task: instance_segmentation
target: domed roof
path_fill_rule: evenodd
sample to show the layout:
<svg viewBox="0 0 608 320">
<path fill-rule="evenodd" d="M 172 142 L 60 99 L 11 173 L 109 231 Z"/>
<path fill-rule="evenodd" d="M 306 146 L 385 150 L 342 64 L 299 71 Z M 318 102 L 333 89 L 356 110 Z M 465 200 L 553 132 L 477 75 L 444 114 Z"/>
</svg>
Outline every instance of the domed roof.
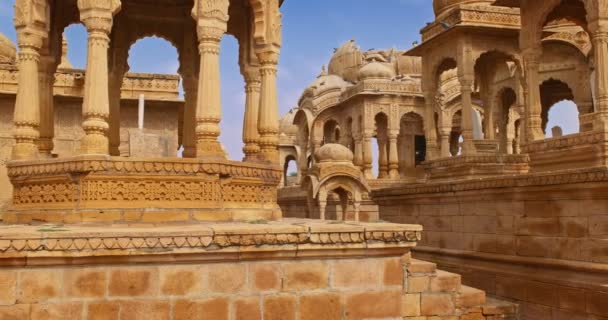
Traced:
<svg viewBox="0 0 608 320">
<path fill-rule="evenodd" d="M 16 58 L 16 48 L 12 41 L 2 34 L 0 32 L 0 63 L 4 62 L 6 63 L 10 62 L 14 62 Z"/>
<path fill-rule="evenodd" d="M 375 59 L 369 63 L 364 66 L 360 69 L 358 74 L 359 80 L 374 79 L 392 79 L 396 75 L 394 70 L 385 64 L 381 63 Z"/>
<path fill-rule="evenodd" d="M 310 92 L 315 96 L 327 91 L 330 91 L 336 89 L 340 90 L 340 91 L 350 85 L 350 84 L 340 77 L 336 75 L 332 75 L 327 73 L 325 66 L 323 66 L 322 70 L 319 76 L 307 87 L 306 92 Z"/>
<path fill-rule="evenodd" d="M 457 5 L 462 4 L 472 4 L 489 5 L 496 1 L 494 0 L 433 0 L 433 4 L 435 16 L 438 17 L 447 12 L 451 9 Z"/>
<path fill-rule="evenodd" d="M 352 151 L 346 147 L 340 144 L 326 144 L 321 147 L 314 153 L 314 157 L 317 162 L 352 162 L 354 158 Z"/>
<path fill-rule="evenodd" d="M 297 134 L 298 128 L 294 123 L 294 120 L 297 110 L 296 108 L 292 109 L 280 119 L 279 123 L 280 129 L 280 133 L 283 134 L 289 135 L 293 135 Z"/>
</svg>

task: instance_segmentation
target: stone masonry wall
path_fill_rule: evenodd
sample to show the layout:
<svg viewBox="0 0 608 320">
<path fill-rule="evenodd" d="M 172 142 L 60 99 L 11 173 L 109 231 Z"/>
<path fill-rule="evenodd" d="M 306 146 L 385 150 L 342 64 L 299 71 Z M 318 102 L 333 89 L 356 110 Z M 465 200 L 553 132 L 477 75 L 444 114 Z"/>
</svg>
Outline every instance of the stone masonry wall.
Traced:
<svg viewBox="0 0 608 320">
<path fill-rule="evenodd" d="M 415 262 L 406 270 L 405 263 L 410 260 L 406 258 L 318 259 L 305 260 L 176 265 L 172 263 L 140 266 L 126 265 L 86 267 L 53 267 L 4 269 L 0 271 L 0 320 L 40 319 L 101 320 L 109 319 L 184 320 L 204 319 L 223 320 L 240 320 L 249 319 L 284 320 L 381 319 L 444 320 L 513 319 L 504 315 L 514 310 L 488 306 L 483 307 L 485 296 L 482 291 L 477 290 L 460 293 L 459 277 L 451 274 L 437 275 L 432 264 Z"/>
<path fill-rule="evenodd" d="M 429 192 L 433 187 L 413 193 L 414 188 L 381 192 L 374 196 L 380 207 L 381 220 L 402 223 L 421 224 L 424 228 L 422 240 L 414 250 L 414 257 L 435 262 L 442 268 L 463 275 L 464 283 L 483 289 L 488 293 L 519 302 L 524 320 L 569 320 L 608 319 L 608 267 L 608 185 L 603 180 L 606 176 L 604 171 L 596 171 L 588 173 L 572 173 L 568 175 L 541 178 L 549 183 L 526 186 L 470 189 L 465 184 L 453 187 L 464 190 L 452 192 Z M 581 183 L 555 183 L 559 181 L 574 181 L 578 179 L 592 180 Z M 450 186 L 444 185 L 442 190 L 448 190 Z"/>
</svg>

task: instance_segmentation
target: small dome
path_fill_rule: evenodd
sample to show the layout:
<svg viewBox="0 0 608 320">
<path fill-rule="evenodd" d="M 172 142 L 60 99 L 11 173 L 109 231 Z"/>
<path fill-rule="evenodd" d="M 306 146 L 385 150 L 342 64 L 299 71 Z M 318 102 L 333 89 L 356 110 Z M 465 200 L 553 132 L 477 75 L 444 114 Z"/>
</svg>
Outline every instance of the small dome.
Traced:
<svg viewBox="0 0 608 320">
<path fill-rule="evenodd" d="M 433 6 L 436 18 L 446 13 L 453 8 L 458 5 L 463 4 L 470 4 L 489 5 L 496 1 L 494 0 L 433 0 Z"/>
<path fill-rule="evenodd" d="M 2 34 L 0 32 L 0 63 L 11 63 L 15 61 L 16 59 L 16 48 L 12 41 Z"/>
<path fill-rule="evenodd" d="M 350 85 L 350 84 L 337 75 L 331 75 L 327 73 L 325 66 L 323 68 L 319 76 L 307 87 L 306 91 L 310 91 L 315 96 L 320 95 L 321 93 L 333 90 L 342 90 Z"/>
<path fill-rule="evenodd" d="M 325 162 L 352 162 L 354 158 L 352 151 L 346 147 L 340 144 L 325 144 L 317 150 L 314 154 L 315 160 L 320 163 Z"/>
<path fill-rule="evenodd" d="M 280 132 L 281 134 L 290 135 L 296 135 L 298 131 L 298 127 L 294 124 L 294 120 L 297 110 L 298 109 L 291 109 L 287 114 L 280 119 L 279 124 L 280 128 Z"/>
<path fill-rule="evenodd" d="M 385 80 L 387 79 L 391 79 L 395 77 L 395 71 L 391 68 L 385 64 L 381 63 L 374 59 L 373 61 L 367 64 L 360 69 L 358 74 L 359 80 L 376 79 L 381 79 Z"/>
<path fill-rule="evenodd" d="M 363 54 L 358 46 L 356 45 L 355 40 L 350 40 L 335 50 L 328 64 L 328 73 L 332 75 L 336 75 L 350 82 L 357 82 L 357 71 L 363 62 Z"/>
</svg>

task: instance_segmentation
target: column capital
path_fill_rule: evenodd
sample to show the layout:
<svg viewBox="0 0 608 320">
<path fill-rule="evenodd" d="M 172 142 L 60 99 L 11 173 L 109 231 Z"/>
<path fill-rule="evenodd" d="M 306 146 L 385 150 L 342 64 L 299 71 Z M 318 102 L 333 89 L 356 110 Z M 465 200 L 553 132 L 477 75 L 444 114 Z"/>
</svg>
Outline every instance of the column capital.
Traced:
<svg viewBox="0 0 608 320">
<path fill-rule="evenodd" d="M 88 30 L 89 32 L 94 31 L 102 32 L 108 34 L 111 32 L 113 17 L 118 13 L 121 8 L 121 0 L 78 0 L 77 3 L 80 14 L 80 18 Z"/>
<path fill-rule="evenodd" d="M 228 12 L 229 4 L 229 0 L 216 0 L 212 1 L 204 0 L 195 0 L 191 14 L 197 23 L 197 33 L 199 42 L 220 42 L 222 37 L 227 31 L 227 25 L 229 18 Z"/>
<path fill-rule="evenodd" d="M 535 67 L 536 69 L 539 65 L 542 54 L 542 49 L 537 47 L 530 47 L 532 48 L 527 48 L 522 50 L 522 55 L 526 68 Z"/>
<path fill-rule="evenodd" d="M 30 29 L 17 29 L 17 41 L 19 48 L 23 49 L 26 48 L 30 48 L 34 50 L 39 51 L 42 47 L 44 43 L 45 36 L 40 33 L 32 33 Z"/>
<path fill-rule="evenodd" d="M 243 75 L 244 79 L 246 83 L 246 87 L 248 87 L 253 84 L 259 84 L 261 81 L 261 76 L 260 67 L 248 66 L 244 68 Z"/>
<path fill-rule="evenodd" d="M 263 67 L 269 65 L 277 65 L 278 63 L 279 57 L 279 53 L 278 49 L 272 48 L 266 48 L 256 52 L 256 54 L 259 60 Z"/>
</svg>

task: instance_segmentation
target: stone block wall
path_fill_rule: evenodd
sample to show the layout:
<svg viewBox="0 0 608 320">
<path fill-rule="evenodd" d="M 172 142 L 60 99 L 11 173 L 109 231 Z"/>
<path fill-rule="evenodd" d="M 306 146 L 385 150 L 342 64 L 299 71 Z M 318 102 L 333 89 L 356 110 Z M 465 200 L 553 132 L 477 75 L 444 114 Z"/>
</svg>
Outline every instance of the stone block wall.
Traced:
<svg viewBox="0 0 608 320">
<path fill-rule="evenodd" d="M 41 319 L 121 319 L 176 320 L 211 319 L 215 320 L 274 319 L 330 320 L 335 319 L 467 319 L 511 319 L 504 316 L 504 306 L 498 312 L 485 305 L 485 293 L 470 288 L 461 291 L 459 275 L 437 272 L 433 268 L 416 262 L 404 273 L 404 260 L 399 258 L 365 258 L 361 259 L 251 262 L 186 265 L 172 265 L 166 264 L 142 266 L 80 267 L 5 269 L 0 271 L 0 283 L 4 289 L 0 292 L 0 320 Z"/>
<path fill-rule="evenodd" d="M 464 283 L 484 290 L 488 293 L 520 303 L 523 319 L 531 320 L 594 319 L 608 319 L 608 266 L 608 196 L 607 174 L 605 169 L 593 169 L 588 172 L 573 171 L 569 173 L 533 175 L 513 180 L 501 178 L 476 182 L 446 183 L 436 190 L 435 185 L 421 187 L 414 186 L 398 190 L 388 190 L 376 193 L 375 197 L 380 207 L 381 218 L 392 222 L 421 224 L 424 228 L 423 239 L 414 250 L 414 257 L 435 262 L 442 268 L 463 275 Z"/>
<path fill-rule="evenodd" d="M 267 224 L 219 224 L 136 228 L 117 225 L 113 228 L 73 226 L 22 226 L 18 228 L 0 225 L 0 249 L 5 250 L 0 256 L 0 320 L 37 320 L 46 319 L 95 320 L 201 320 L 331 320 L 354 319 L 469 320 L 515 319 L 515 305 L 486 300 L 484 291 L 462 286 L 458 275 L 437 270 L 434 264 L 410 259 L 409 253 L 419 235 L 419 227 L 384 224 L 333 224 L 300 220 Z"/>
</svg>

